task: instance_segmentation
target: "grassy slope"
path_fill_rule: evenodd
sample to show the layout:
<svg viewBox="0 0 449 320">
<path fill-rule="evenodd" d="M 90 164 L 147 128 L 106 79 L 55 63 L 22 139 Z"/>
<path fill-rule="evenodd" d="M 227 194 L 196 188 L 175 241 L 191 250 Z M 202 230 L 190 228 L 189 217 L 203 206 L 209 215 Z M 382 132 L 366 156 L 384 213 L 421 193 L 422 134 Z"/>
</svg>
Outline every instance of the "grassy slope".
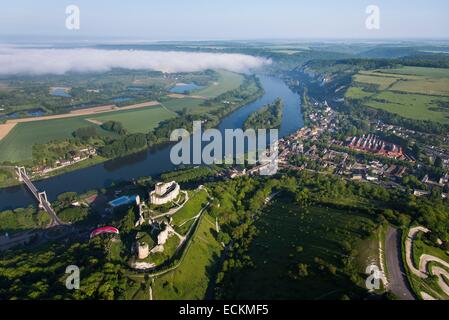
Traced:
<svg viewBox="0 0 449 320">
<path fill-rule="evenodd" d="M 176 213 L 173 217 L 173 223 L 175 226 L 179 226 L 183 223 L 191 219 L 196 216 L 207 203 L 207 193 L 203 190 L 197 191 L 189 192 L 190 199 L 183 208 Z M 184 235 L 187 232 L 193 220 L 191 220 L 191 223 L 187 223 L 181 227 L 176 227 L 176 230 Z"/>
<path fill-rule="evenodd" d="M 217 262 L 221 253 L 222 247 L 217 241 L 214 236 L 215 232 L 213 223 L 213 218 L 206 214 L 203 218 L 193 239 L 190 247 L 182 263 L 179 268 L 167 274 L 156 279 L 153 285 L 153 291 L 154 299 L 160 300 L 183 299 L 181 300 L 198 299 L 204 299 L 208 289 L 210 280 L 216 271 Z"/>
<path fill-rule="evenodd" d="M 308 208 L 309 212 L 304 212 L 288 201 L 282 200 L 274 203 L 258 223 L 259 234 L 251 246 L 249 254 L 256 266 L 255 269 L 244 269 L 236 280 L 235 299 L 253 298 L 264 299 L 331 299 L 338 298 L 349 292 L 359 292 L 363 290 L 352 283 L 344 272 L 340 262 L 344 255 L 342 248 L 342 241 L 349 241 L 355 245 L 360 243 L 362 226 L 374 229 L 374 225 L 371 220 L 361 215 L 338 210 L 318 207 Z M 316 256 L 339 268 L 336 275 L 330 275 L 317 270 L 314 260 Z M 309 277 L 295 279 L 289 276 L 289 272 L 295 273 L 298 263 L 306 263 L 309 267 Z M 359 271 L 364 271 L 365 265 L 360 267 Z M 297 249 L 300 245 L 303 251 Z"/>
</svg>

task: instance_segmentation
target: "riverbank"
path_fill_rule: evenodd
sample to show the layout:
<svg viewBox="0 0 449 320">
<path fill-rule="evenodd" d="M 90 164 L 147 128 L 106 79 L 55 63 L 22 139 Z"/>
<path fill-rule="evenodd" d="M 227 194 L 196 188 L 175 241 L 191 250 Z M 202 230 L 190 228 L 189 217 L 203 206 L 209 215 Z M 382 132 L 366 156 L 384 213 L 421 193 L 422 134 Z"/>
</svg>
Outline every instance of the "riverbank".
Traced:
<svg viewBox="0 0 449 320">
<path fill-rule="evenodd" d="M 36 181 L 43 180 L 70 172 L 96 165 L 103 163 L 112 159 L 105 158 L 97 155 L 92 158 L 87 159 L 68 166 L 62 167 L 42 175 L 32 175 L 31 178 L 32 181 Z M 18 179 L 9 179 L 0 182 L 0 188 L 6 188 L 11 187 L 18 186 L 22 184 Z"/>
<path fill-rule="evenodd" d="M 134 153 L 123 157 L 112 159 L 93 165 L 88 165 L 84 168 L 75 170 L 70 166 L 65 173 L 55 175 L 44 180 L 34 181 L 39 190 L 46 191 L 50 201 L 56 199 L 57 195 L 66 192 L 73 192 L 82 193 L 88 190 L 106 188 L 116 181 L 129 181 L 144 176 L 155 176 L 175 170 L 176 166 L 170 161 L 170 145 L 164 144 L 148 148 L 143 151 Z M 282 80 L 261 75 L 259 79 L 264 90 L 263 95 L 254 101 L 246 104 L 242 104 L 227 115 L 220 118 L 218 129 L 222 132 L 227 129 L 233 129 L 242 128 L 244 122 L 248 116 L 265 105 L 272 103 L 279 97 L 284 101 L 284 116 L 279 136 L 286 136 L 300 129 L 303 125 L 300 96 L 292 91 Z M 35 205 L 35 201 L 24 188 L 16 186 L 14 187 L 0 189 L 0 210 L 4 210 Z"/>
<path fill-rule="evenodd" d="M 41 175 L 31 175 L 31 181 L 38 181 L 43 180 L 60 175 L 104 163 L 113 160 L 140 153 L 145 150 L 156 149 L 165 146 L 170 142 L 168 138 L 166 139 L 158 140 L 158 142 L 154 144 L 149 144 L 143 148 L 136 149 L 117 157 L 109 158 L 102 157 L 97 155 L 92 158 L 61 168 L 52 171 Z M 214 128 L 218 127 L 223 119 L 239 109 L 260 99 L 265 93 L 264 88 L 258 85 L 258 90 L 255 94 L 241 102 L 233 108 L 232 108 L 227 112 L 223 113 L 221 117 L 206 124 L 205 128 Z M 19 181 L 14 179 L 9 179 L 5 182 L 0 181 L 0 189 L 22 185 Z M 134 108 L 138 105 L 135 105 Z"/>
</svg>

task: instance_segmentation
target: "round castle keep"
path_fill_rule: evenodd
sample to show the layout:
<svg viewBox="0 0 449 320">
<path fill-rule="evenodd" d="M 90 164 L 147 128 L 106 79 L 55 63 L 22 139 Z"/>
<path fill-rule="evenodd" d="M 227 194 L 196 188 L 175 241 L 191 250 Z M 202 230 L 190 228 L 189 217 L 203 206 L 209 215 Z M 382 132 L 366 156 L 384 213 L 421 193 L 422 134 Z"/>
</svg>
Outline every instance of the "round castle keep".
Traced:
<svg viewBox="0 0 449 320">
<path fill-rule="evenodd" d="M 174 181 L 167 183 L 157 183 L 154 191 L 150 192 L 150 203 L 156 205 L 162 205 L 174 200 L 179 196 L 180 190 L 180 186 Z"/>
</svg>

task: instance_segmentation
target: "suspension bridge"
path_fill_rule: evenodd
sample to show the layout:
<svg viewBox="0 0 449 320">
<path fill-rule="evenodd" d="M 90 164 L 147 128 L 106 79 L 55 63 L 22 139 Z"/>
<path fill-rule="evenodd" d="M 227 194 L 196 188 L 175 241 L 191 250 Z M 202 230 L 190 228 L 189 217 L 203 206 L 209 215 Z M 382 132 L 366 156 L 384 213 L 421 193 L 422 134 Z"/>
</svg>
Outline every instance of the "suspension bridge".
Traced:
<svg viewBox="0 0 449 320">
<path fill-rule="evenodd" d="M 59 218 L 55 212 L 47 198 L 46 192 L 44 191 L 40 192 L 31 181 L 24 167 L 16 167 L 16 171 L 18 176 L 19 181 L 24 182 L 28 189 L 32 193 L 39 203 L 39 207 L 44 210 L 50 215 L 51 221 L 49 227 L 53 227 L 57 226 L 64 225 L 64 224 Z"/>
</svg>

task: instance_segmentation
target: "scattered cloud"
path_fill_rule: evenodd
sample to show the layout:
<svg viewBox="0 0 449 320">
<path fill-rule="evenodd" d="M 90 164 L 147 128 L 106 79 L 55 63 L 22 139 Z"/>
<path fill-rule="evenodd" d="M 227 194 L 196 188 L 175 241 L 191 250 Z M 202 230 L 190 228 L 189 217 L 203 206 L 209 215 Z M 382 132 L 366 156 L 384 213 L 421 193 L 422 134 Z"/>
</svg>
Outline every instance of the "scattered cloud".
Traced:
<svg viewBox="0 0 449 320">
<path fill-rule="evenodd" d="M 132 70 L 146 70 L 159 71 L 167 73 L 186 72 L 192 72 L 210 69 L 224 69 L 236 72 L 248 72 L 271 63 L 271 61 L 263 58 L 240 54 L 199 53 L 194 52 L 158 51 L 128 50 L 105 50 L 84 48 L 64 49 L 31 49 L 3 47 L 0 51 L 0 75 L 34 75 L 53 74 L 60 75 L 69 72 L 105 72 L 115 68 L 122 68 Z"/>
</svg>

